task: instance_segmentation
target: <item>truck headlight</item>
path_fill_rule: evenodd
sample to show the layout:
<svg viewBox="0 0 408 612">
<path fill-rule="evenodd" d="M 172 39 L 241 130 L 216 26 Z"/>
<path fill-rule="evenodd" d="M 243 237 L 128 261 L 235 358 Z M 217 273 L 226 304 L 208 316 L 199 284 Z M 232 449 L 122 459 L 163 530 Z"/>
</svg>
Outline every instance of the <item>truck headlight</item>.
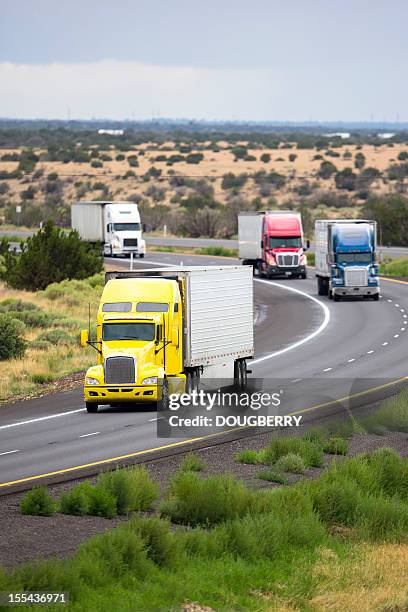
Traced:
<svg viewBox="0 0 408 612">
<path fill-rule="evenodd" d="M 143 378 L 142 384 L 145 385 L 156 385 L 158 381 L 158 377 L 156 376 L 151 376 L 153 377 L 148 377 L 144 379 Z"/>
<path fill-rule="evenodd" d="M 87 385 L 98 385 L 101 383 L 96 378 L 90 377 L 86 377 L 85 381 Z"/>
</svg>

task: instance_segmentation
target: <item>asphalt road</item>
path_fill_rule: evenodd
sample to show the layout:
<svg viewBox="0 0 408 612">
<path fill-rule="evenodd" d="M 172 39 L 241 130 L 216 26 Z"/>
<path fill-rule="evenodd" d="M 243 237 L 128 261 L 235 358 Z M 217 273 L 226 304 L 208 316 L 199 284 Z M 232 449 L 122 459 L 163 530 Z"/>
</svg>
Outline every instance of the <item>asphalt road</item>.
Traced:
<svg viewBox="0 0 408 612">
<path fill-rule="evenodd" d="M 347 400 L 333 405 L 332 400 L 352 395 L 363 397 L 366 389 L 381 387 L 378 393 L 388 393 L 392 388 L 389 383 L 406 375 L 406 356 L 408 345 L 408 286 L 398 281 L 383 281 L 380 301 L 348 301 L 334 303 L 325 298 L 317 298 L 314 274 L 310 270 L 308 279 L 269 281 L 255 279 L 255 358 L 251 365 L 252 377 L 263 380 L 265 388 L 284 388 L 284 398 L 280 413 L 299 412 L 305 420 L 348 409 Z M 33 477 L 52 475 L 57 479 L 78 474 L 77 467 L 95 471 L 98 461 L 103 466 L 112 459 L 145 454 L 153 449 L 168 453 L 187 446 L 185 440 L 157 438 L 157 415 L 153 409 L 132 407 L 120 409 L 103 408 L 95 415 L 85 413 L 81 391 L 80 389 L 0 407 L 0 485 L 17 481 L 34 482 Z M 234 260 L 208 257 L 155 253 L 142 260 L 135 260 L 135 266 L 145 268 L 157 265 L 201 265 L 234 264 Z M 119 267 L 128 266 L 130 261 L 109 260 Z"/>
<path fill-rule="evenodd" d="M 234 249 L 238 249 L 238 240 L 201 238 L 190 238 L 166 236 L 149 236 L 145 236 L 147 245 L 192 248 L 219 247 Z M 394 258 L 408 256 L 408 248 L 396 246 L 381 246 L 378 251 L 383 255 Z M 16 236 L 22 238 L 26 238 L 33 235 L 34 231 L 0 231 L 0 238 L 9 235 Z M 311 242 L 311 250 L 314 251 L 314 246 Z"/>
</svg>

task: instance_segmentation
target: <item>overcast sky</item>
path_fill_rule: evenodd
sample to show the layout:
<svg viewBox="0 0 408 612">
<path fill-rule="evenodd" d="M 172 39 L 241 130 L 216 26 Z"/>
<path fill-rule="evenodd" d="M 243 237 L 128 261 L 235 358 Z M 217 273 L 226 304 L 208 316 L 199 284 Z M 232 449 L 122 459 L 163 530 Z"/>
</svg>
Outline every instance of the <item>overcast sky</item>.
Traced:
<svg viewBox="0 0 408 612">
<path fill-rule="evenodd" d="M 408 121 L 408 84 L 407 71 L 408 49 L 408 0 L 68 0 L 0 0 L 0 116 L 24 118 L 77 118 L 148 119 L 153 117 L 261 120 L 345 120 Z"/>
</svg>

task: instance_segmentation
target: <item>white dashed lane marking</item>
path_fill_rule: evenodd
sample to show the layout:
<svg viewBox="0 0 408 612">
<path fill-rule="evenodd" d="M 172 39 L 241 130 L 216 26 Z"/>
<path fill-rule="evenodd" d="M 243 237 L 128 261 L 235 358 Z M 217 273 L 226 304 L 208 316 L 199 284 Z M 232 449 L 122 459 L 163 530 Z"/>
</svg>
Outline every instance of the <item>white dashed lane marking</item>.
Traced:
<svg viewBox="0 0 408 612">
<path fill-rule="evenodd" d="M 100 434 L 101 432 L 97 431 L 99 432 L 95 432 L 84 434 L 80 436 L 79 437 L 79 438 L 83 438 L 96 435 Z"/>
<path fill-rule="evenodd" d="M 327 367 L 329 368 L 324 369 L 323 372 L 327 372 L 332 370 L 334 368 L 330 367 Z"/>
<path fill-rule="evenodd" d="M 15 453 L 20 452 L 19 450 L 12 450 L 8 451 L 0 453 L 0 456 L 7 455 Z"/>
</svg>

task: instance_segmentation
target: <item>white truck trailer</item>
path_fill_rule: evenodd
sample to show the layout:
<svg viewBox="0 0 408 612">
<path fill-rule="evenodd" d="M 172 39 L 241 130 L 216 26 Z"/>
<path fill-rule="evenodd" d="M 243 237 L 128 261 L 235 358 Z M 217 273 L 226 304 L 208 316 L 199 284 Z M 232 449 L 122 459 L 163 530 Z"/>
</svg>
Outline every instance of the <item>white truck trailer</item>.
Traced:
<svg viewBox="0 0 408 612">
<path fill-rule="evenodd" d="M 137 204 L 130 202 L 92 201 L 82 201 L 73 204 L 71 210 L 71 226 L 77 230 L 82 240 L 92 243 L 101 245 L 104 255 L 111 256 L 125 256 L 132 253 L 136 256 L 144 257 L 146 250 L 145 242 L 142 236 L 141 220 Z"/>
</svg>

